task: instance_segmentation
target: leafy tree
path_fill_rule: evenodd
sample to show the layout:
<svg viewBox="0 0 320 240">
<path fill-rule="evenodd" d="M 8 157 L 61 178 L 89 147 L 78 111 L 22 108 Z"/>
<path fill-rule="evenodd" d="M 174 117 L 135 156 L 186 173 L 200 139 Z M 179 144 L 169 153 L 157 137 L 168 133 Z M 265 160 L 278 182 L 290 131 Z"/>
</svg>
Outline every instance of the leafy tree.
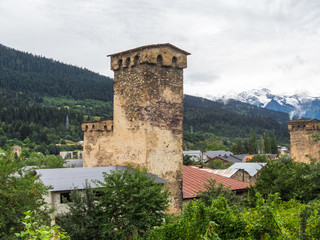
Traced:
<svg viewBox="0 0 320 240">
<path fill-rule="evenodd" d="M 43 224 L 40 224 L 33 215 L 33 212 L 29 211 L 23 213 L 26 215 L 22 223 L 25 227 L 25 230 L 15 234 L 18 238 L 34 240 L 59 239 L 70 239 L 70 237 L 65 235 L 67 234 L 66 233 L 61 231 L 60 227 L 56 225 L 52 226 L 48 226 Z"/>
<path fill-rule="evenodd" d="M 222 150 L 229 151 L 229 148 L 222 143 L 220 142 L 211 142 L 213 143 L 208 143 L 205 148 L 205 151 L 209 151 Z"/>
<path fill-rule="evenodd" d="M 204 184 L 205 190 L 201 191 L 203 190 L 198 191 L 198 196 L 200 201 L 204 202 L 207 206 L 211 206 L 213 200 L 218 198 L 219 197 L 223 197 L 227 200 L 228 204 L 236 204 L 240 203 L 241 200 L 239 196 L 238 196 L 227 187 L 224 186 L 220 183 L 217 187 L 216 185 L 216 181 L 213 179 L 209 179 L 209 183 L 208 184 Z"/>
<path fill-rule="evenodd" d="M 264 155 L 258 154 L 256 154 L 253 158 L 248 161 L 251 162 L 269 162 L 270 160 L 267 156 L 263 154 Z"/>
<path fill-rule="evenodd" d="M 234 163 L 226 163 L 223 161 L 219 159 L 214 159 L 216 160 L 212 160 L 207 164 L 205 165 L 208 167 L 214 169 L 226 169 L 232 165 Z"/>
<path fill-rule="evenodd" d="M 46 155 L 46 156 L 41 153 L 34 152 L 30 154 L 30 155 L 25 161 L 25 163 L 29 166 L 36 166 L 40 168 L 63 168 L 64 166 L 65 161 L 59 154 L 58 156 L 54 155 Z"/>
<path fill-rule="evenodd" d="M 0 207 L 1 205 L 0 214 L 0 239 L 14 239 L 14 233 L 19 232 L 23 227 L 20 221 L 23 217 L 23 213 L 30 210 L 35 211 L 37 218 L 44 221 L 48 217 L 45 202 L 43 196 L 47 193 L 47 189 L 38 181 L 38 177 L 26 171 L 22 170 L 23 163 L 19 158 L 15 158 L 12 154 L 7 153 L 6 156 L 0 156 Z"/>
<path fill-rule="evenodd" d="M 183 165 L 189 166 L 187 165 L 193 165 L 194 162 L 191 160 L 191 156 L 187 155 L 184 155 L 183 158 Z"/>
<path fill-rule="evenodd" d="M 200 201 L 192 201 L 185 207 L 182 215 L 176 219 L 172 218 L 167 220 L 159 227 L 152 230 L 148 235 L 147 239 L 160 240 L 183 239 L 197 240 L 200 239 L 204 240 L 213 239 L 236 239 L 240 240 L 247 239 L 253 240 L 268 239 L 282 240 L 285 239 L 319 239 L 320 233 L 319 229 L 320 221 L 319 215 L 320 213 L 320 202 L 315 202 L 304 204 L 295 200 L 291 200 L 287 202 L 281 200 L 278 194 L 273 195 L 267 200 L 263 199 L 261 195 L 257 193 L 255 207 L 240 209 L 235 206 L 230 206 L 225 198 L 219 197 L 213 200 L 209 207 Z"/>
<path fill-rule="evenodd" d="M 168 205 L 168 192 L 161 189 L 163 184 L 157 183 L 156 184 L 153 178 L 148 176 L 146 170 L 138 168 L 132 171 L 129 167 L 124 170 L 104 175 L 104 181 L 98 183 L 102 186 L 101 191 L 101 197 L 99 200 L 99 206 L 102 211 L 103 233 L 104 231 L 106 239 L 129 239 L 136 235 L 141 235 L 152 227 L 160 225 L 165 215 L 165 210 Z"/>
<path fill-rule="evenodd" d="M 161 240 L 182 239 L 194 240 L 203 239 L 245 239 L 249 234 L 245 231 L 246 227 L 246 222 L 242 220 L 241 212 L 234 206 L 229 206 L 226 199 L 220 196 L 218 199 L 214 199 L 211 205 L 209 206 L 200 201 L 192 201 L 185 207 L 182 215 L 177 219 L 169 219 L 160 227 L 153 230 L 146 239 L 157 239 Z"/>
<path fill-rule="evenodd" d="M 58 217 L 57 221 L 61 227 L 67 231 L 69 236 L 73 239 L 82 240 L 97 240 L 104 239 L 103 234 L 103 222 L 101 214 L 102 214 L 102 209 L 98 205 L 98 200 L 96 197 L 95 191 L 93 190 L 88 182 L 86 182 L 84 191 L 80 191 L 77 189 L 73 190 L 70 195 L 70 202 L 67 202 L 69 212 L 66 214 Z"/>
<path fill-rule="evenodd" d="M 145 170 L 125 168 L 125 170 L 112 172 L 104 175 L 104 181 L 95 183 L 99 186 L 94 191 L 87 182 L 86 187 L 83 192 L 76 190 L 72 191 L 71 196 L 71 202 L 67 203 L 70 210 L 67 214 L 58 218 L 58 222 L 68 233 L 72 239 L 77 239 L 81 240 L 90 239 L 133 239 L 142 235 L 150 229 L 161 224 L 165 215 L 165 211 L 168 205 L 168 191 L 162 189 L 162 184 L 154 182 L 154 178 L 148 176 Z"/>
<path fill-rule="evenodd" d="M 259 192 L 266 198 L 271 194 L 279 193 L 282 200 L 289 201 L 290 199 L 294 199 L 306 202 L 319 198 L 320 194 L 320 187 L 318 183 L 320 178 L 320 163 L 314 163 L 308 164 L 300 162 L 296 162 L 291 159 L 287 157 L 281 157 L 278 161 L 274 161 L 270 162 L 266 166 L 262 168 L 260 172 L 254 188 Z"/>
</svg>

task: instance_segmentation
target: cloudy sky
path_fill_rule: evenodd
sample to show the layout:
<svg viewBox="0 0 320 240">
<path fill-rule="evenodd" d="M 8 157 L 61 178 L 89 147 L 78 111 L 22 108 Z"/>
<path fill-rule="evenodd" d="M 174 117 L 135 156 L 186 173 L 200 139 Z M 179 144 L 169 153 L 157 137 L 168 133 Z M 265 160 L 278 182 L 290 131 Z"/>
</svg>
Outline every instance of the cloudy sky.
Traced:
<svg viewBox="0 0 320 240">
<path fill-rule="evenodd" d="M 113 76 L 109 60 L 106 55 L 148 44 L 168 42 L 191 53 L 188 59 L 188 67 L 185 71 L 185 93 L 210 98 L 251 89 L 266 88 L 277 94 L 307 94 L 320 97 L 319 79 L 320 73 L 320 0 L 314 0 L 168 0 L 0 0 L 0 43 L 6 46 L 55 59 L 70 64 L 86 68 L 107 76 Z"/>
</svg>

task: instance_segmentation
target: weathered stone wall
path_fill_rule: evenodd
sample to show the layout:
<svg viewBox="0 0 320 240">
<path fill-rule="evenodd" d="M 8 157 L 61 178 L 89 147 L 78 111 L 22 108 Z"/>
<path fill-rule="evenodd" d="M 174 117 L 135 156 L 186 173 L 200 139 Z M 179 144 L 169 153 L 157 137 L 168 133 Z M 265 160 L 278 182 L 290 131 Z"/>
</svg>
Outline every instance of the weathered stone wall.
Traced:
<svg viewBox="0 0 320 240">
<path fill-rule="evenodd" d="M 290 132 L 290 147 L 291 157 L 297 161 L 302 162 L 309 163 L 311 159 L 307 156 L 310 156 L 318 161 L 320 160 L 320 142 L 313 141 L 312 134 L 320 134 L 320 121 L 315 119 L 305 119 L 303 120 L 296 120 L 288 122 L 288 128 Z"/>
<path fill-rule="evenodd" d="M 237 172 L 230 177 L 231 178 L 236 180 L 245 182 L 250 183 L 251 178 L 249 174 L 245 171 L 243 170 L 245 169 L 239 169 Z"/>
<path fill-rule="evenodd" d="M 84 123 L 82 127 L 84 134 L 84 167 L 116 165 L 138 165 L 146 167 L 148 171 L 168 181 L 166 185 L 171 193 L 171 212 L 180 214 L 182 207 L 182 149 L 183 127 L 183 70 L 186 66 L 188 53 L 169 44 L 163 44 L 143 47 L 112 55 L 111 56 L 111 68 L 114 72 L 114 117 L 112 125 L 112 131 L 105 130 L 103 122 L 99 126 L 100 131 L 91 128 Z"/>
</svg>

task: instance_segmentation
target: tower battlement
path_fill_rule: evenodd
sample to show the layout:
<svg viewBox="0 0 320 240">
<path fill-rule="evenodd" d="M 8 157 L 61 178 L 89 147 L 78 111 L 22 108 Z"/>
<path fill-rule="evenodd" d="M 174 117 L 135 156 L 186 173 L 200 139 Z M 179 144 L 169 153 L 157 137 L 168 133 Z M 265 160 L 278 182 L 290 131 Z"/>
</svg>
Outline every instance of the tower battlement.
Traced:
<svg viewBox="0 0 320 240">
<path fill-rule="evenodd" d="M 140 64 L 154 64 L 152 65 L 159 64 L 165 67 L 174 67 L 182 69 L 187 67 L 187 55 L 191 54 L 174 46 L 168 43 L 162 44 L 149 45 L 129 50 L 109 55 L 107 56 L 111 57 L 111 70 L 116 71 L 118 70 L 136 66 Z"/>
<path fill-rule="evenodd" d="M 289 131 L 316 131 L 320 129 L 320 121 L 316 119 L 303 119 L 299 120 L 295 120 L 291 121 L 288 123 L 288 127 Z"/>
<path fill-rule="evenodd" d="M 291 157 L 297 161 L 304 162 L 308 163 L 310 161 L 310 157 L 315 158 L 318 162 L 320 159 L 320 143 L 315 141 L 312 137 L 313 134 L 320 134 L 320 121 L 316 119 L 303 119 L 299 120 L 293 120 L 288 123 L 288 129 L 290 133 L 290 145 Z"/>
<path fill-rule="evenodd" d="M 109 132 L 113 131 L 113 121 L 111 120 L 105 120 L 101 121 L 94 121 L 86 122 L 82 123 L 81 127 L 83 132 L 90 132 L 94 131 Z"/>
</svg>

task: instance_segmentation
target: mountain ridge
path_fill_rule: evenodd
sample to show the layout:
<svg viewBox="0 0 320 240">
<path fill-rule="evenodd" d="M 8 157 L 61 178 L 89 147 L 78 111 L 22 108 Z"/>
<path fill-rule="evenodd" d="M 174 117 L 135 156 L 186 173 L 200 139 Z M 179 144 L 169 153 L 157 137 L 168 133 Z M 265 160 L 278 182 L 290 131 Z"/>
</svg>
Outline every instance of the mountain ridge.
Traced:
<svg viewBox="0 0 320 240">
<path fill-rule="evenodd" d="M 262 89 L 253 89 L 249 91 L 245 91 L 235 95 L 225 96 L 219 99 L 214 99 L 219 101 L 226 102 L 230 101 L 232 99 L 257 106 L 267 109 L 288 113 L 291 120 L 293 119 L 308 118 L 315 118 L 320 119 L 320 97 L 313 97 L 305 95 L 277 95 L 272 93 L 269 89 L 264 88 Z"/>
<path fill-rule="evenodd" d="M 79 114 L 88 115 L 88 108 L 81 106 L 90 100 L 91 107 L 90 117 L 112 117 L 113 83 L 112 79 L 95 73 L 89 70 L 69 65 L 50 59 L 19 51 L 0 45 L 0 91 L 8 96 L 23 95 L 25 99 L 24 104 L 41 104 L 42 107 L 50 107 L 61 108 L 70 107 L 71 99 L 76 99 L 73 104 Z M 287 127 L 288 115 L 277 111 L 272 111 L 243 103 L 238 101 L 231 101 L 227 104 L 206 99 L 185 95 L 184 103 L 184 130 L 187 131 L 192 127 L 197 131 L 212 133 L 221 136 L 226 136 L 230 138 L 246 138 L 251 127 L 260 135 L 265 131 L 275 131 L 281 142 L 288 142 L 289 137 Z M 99 100 L 109 104 L 99 103 L 100 107 L 96 111 L 92 101 L 97 101 Z M 22 124 L 18 122 L 16 129 Z M 63 100 L 63 98 L 70 99 L 70 101 Z M 79 99 L 82 103 L 76 103 Z M 107 114 L 101 114 L 104 110 Z M 81 128 L 76 130 L 81 132 Z M 26 117 L 24 120 L 29 121 Z"/>
</svg>

